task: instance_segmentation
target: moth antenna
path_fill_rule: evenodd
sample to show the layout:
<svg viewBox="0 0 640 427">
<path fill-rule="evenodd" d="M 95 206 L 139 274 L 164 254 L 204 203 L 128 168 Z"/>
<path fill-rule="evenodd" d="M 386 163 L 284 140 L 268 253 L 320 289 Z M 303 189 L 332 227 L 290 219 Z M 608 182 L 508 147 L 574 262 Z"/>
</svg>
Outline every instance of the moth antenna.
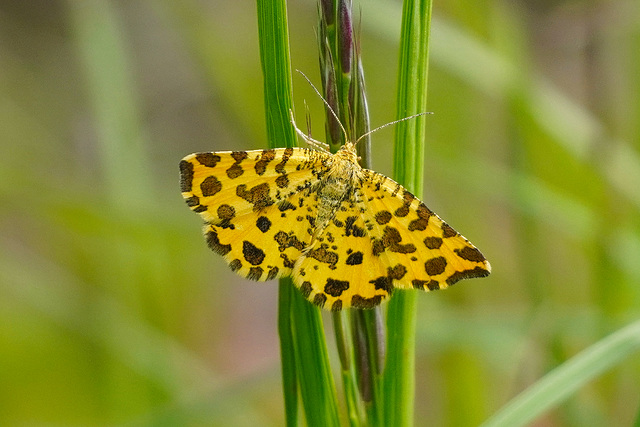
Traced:
<svg viewBox="0 0 640 427">
<path fill-rule="evenodd" d="M 335 112 L 328 102 L 321 94 L 315 86 L 305 74 L 299 70 L 295 70 L 302 75 L 315 92 L 320 98 L 327 107 L 332 115 L 336 120 L 340 127 L 344 136 L 346 142 L 348 139 L 347 133 L 343 125 Z"/>
<path fill-rule="evenodd" d="M 310 136 L 306 134 L 301 130 L 297 126 L 294 117 L 294 113 L 290 108 L 290 119 L 293 126 L 297 134 L 303 139 L 311 146 L 319 149 L 322 151 L 328 151 L 329 145 L 323 142 L 314 139 Z"/>
<path fill-rule="evenodd" d="M 369 131 L 362 135 L 355 141 L 354 145 L 357 145 L 358 142 L 369 135 L 375 132 L 384 128 L 398 123 L 404 121 L 412 119 L 421 116 L 429 114 L 434 114 L 431 112 L 424 112 L 416 114 L 401 119 L 390 122 L 375 128 L 374 129 Z"/>
</svg>

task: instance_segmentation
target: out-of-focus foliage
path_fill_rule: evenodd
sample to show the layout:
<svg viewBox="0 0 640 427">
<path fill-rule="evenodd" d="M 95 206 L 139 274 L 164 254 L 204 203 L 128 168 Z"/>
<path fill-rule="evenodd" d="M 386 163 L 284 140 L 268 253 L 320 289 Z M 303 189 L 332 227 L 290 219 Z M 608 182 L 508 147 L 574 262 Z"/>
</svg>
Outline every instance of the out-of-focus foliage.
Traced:
<svg viewBox="0 0 640 427">
<path fill-rule="evenodd" d="M 261 148 L 266 142 L 255 8 L 253 1 L 11 1 L 0 5 L 0 425 L 97 425 L 163 423 L 170 425 L 282 425 L 283 419 L 276 327 L 277 283 L 252 283 L 235 276 L 204 244 L 197 219 L 184 204 L 179 192 L 177 163 L 193 151 Z M 637 1 L 455 1 L 434 4 L 429 99 L 424 191 L 426 204 L 481 248 L 494 267 L 489 279 L 465 281 L 446 291 L 418 296 L 416 418 L 432 425 L 477 425 L 540 377 L 594 342 L 640 317 L 640 7 Z M 401 2 L 374 0 L 360 3 L 362 51 L 373 127 L 393 119 Z M 640 396 L 639 361 L 625 360 L 539 420 L 539 425 L 630 425 L 637 416 Z M 316 2 L 289 2 L 292 64 L 317 82 Z M 303 79 L 293 80 L 298 113 L 303 118 L 305 98 L 312 112 L 314 136 L 323 140 L 322 105 Z M 376 170 L 390 174 L 392 129 L 384 129 L 373 136 L 373 160 Z"/>
</svg>

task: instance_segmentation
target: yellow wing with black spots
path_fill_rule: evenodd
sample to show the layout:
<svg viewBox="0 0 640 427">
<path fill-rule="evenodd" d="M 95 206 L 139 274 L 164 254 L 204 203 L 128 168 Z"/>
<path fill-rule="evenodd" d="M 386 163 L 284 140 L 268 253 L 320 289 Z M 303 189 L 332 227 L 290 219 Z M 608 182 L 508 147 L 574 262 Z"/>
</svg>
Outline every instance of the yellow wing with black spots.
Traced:
<svg viewBox="0 0 640 427">
<path fill-rule="evenodd" d="M 354 189 L 353 197 L 344 200 L 330 223 L 299 259 L 294 269 L 294 281 L 308 299 L 318 305 L 334 310 L 350 307 L 369 308 L 376 306 L 397 288 L 432 290 L 444 288 L 463 278 L 487 276 L 491 266 L 478 249 L 448 225 L 403 187 L 383 175 L 367 170 L 361 170 L 361 186 Z"/>
<path fill-rule="evenodd" d="M 405 289 L 413 288 L 427 290 L 433 290 L 445 288 L 464 278 L 481 277 L 487 276 L 491 270 L 490 264 L 475 246 L 441 219 L 422 202 L 402 186 L 385 176 L 369 170 L 363 170 L 368 177 L 362 191 L 367 209 L 372 214 L 372 245 L 373 255 L 382 259 L 397 270 L 393 279 L 394 287 Z M 401 271 L 400 265 L 406 267 L 406 271 Z"/>
<path fill-rule="evenodd" d="M 281 148 L 281 149 L 195 153 L 185 157 L 180 163 L 181 183 L 182 194 L 190 208 L 201 215 L 209 223 L 218 224 L 228 220 L 231 215 L 240 216 L 250 212 L 255 212 L 281 202 L 290 196 L 309 188 L 321 178 L 326 169 L 323 165 L 331 156 L 314 150 L 298 148 Z"/>
<path fill-rule="evenodd" d="M 298 260 L 293 271 L 294 282 L 300 289 L 304 296 L 315 304 L 335 311 L 350 307 L 363 308 L 371 308 L 381 303 L 393 290 L 387 283 L 375 282 L 378 277 L 386 277 L 388 267 L 382 259 L 373 255 L 370 232 L 366 228 L 365 219 L 354 210 L 349 209 L 350 202 L 342 202 L 342 209 L 337 211 L 334 219 L 329 222 L 324 230 Z"/>
<path fill-rule="evenodd" d="M 268 280 L 290 274 L 296 260 L 305 246 L 309 243 L 312 230 L 311 224 L 315 215 L 308 203 L 310 194 L 326 169 L 323 165 L 329 155 L 312 150 L 297 148 L 232 152 L 197 153 L 185 157 L 180 164 L 182 193 L 188 205 L 205 219 L 205 237 L 210 248 L 224 257 L 233 271 L 252 280 Z"/>
</svg>

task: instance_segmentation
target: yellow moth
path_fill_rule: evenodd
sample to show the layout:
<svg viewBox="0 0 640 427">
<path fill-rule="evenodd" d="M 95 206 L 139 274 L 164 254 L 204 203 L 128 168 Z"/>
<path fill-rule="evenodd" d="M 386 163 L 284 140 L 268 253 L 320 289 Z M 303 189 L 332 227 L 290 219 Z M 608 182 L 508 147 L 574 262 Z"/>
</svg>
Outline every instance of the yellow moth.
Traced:
<svg viewBox="0 0 640 427">
<path fill-rule="evenodd" d="M 285 148 L 245 151 L 206 152 L 188 155 L 180 163 L 182 194 L 190 208 L 205 220 L 205 237 L 209 247 L 224 258 L 232 270 L 248 279 L 263 281 L 289 276 L 307 299 L 325 309 L 338 310 L 350 307 L 371 308 L 388 298 L 395 289 L 421 289 L 426 291 L 446 288 L 461 279 L 487 276 L 492 268 L 481 252 L 402 186 L 384 175 L 359 166 L 354 143 L 348 142 L 335 154 L 310 148 Z M 315 147 L 320 143 L 297 131 Z"/>
</svg>

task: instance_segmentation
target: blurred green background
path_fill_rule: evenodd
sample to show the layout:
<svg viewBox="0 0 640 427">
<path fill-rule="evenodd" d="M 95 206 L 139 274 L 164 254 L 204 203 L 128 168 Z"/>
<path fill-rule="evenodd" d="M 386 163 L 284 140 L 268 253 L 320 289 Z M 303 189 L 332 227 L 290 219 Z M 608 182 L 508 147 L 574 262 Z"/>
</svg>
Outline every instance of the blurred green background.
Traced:
<svg viewBox="0 0 640 427">
<path fill-rule="evenodd" d="M 282 425 L 283 419 L 276 317 L 277 283 L 253 283 L 236 276 L 206 246 L 200 233 L 200 219 L 185 206 L 178 187 L 178 161 L 193 151 L 266 148 L 261 76 L 254 1 L 107 1 L 4 1 L 0 10 L 0 425 Z M 416 420 L 418 425 L 475 426 L 547 372 L 606 335 L 640 317 L 640 3 L 635 0 L 596 1 L 454 0 L 435 2 L 430 71 L 428 132 L 424 202 L 482 250 L 494 267 L 489 279 L 464 281 L 447 291 L 421 295 L 418 302 Z M 356 4 L 354 16 L 360 17 L 361 46 L 373 126 L 395 119 L 395 84 L 401 1 L 364 0 Z M 634 424 L 640 403 L 640 360 L 626 360 L 535 422 L 536 426 L 605 426 Z M 317 83 L 316 1 L 302 0 L 289 2 L 292 64 Z M 303 79 L 296 75 L 293 86 L 299 116 L 309 104 L 316 138 L 323 136 L 322 105 Z M 392 128 L 373 135 L 374 169 L 390 175 Z"/>
</svg>

